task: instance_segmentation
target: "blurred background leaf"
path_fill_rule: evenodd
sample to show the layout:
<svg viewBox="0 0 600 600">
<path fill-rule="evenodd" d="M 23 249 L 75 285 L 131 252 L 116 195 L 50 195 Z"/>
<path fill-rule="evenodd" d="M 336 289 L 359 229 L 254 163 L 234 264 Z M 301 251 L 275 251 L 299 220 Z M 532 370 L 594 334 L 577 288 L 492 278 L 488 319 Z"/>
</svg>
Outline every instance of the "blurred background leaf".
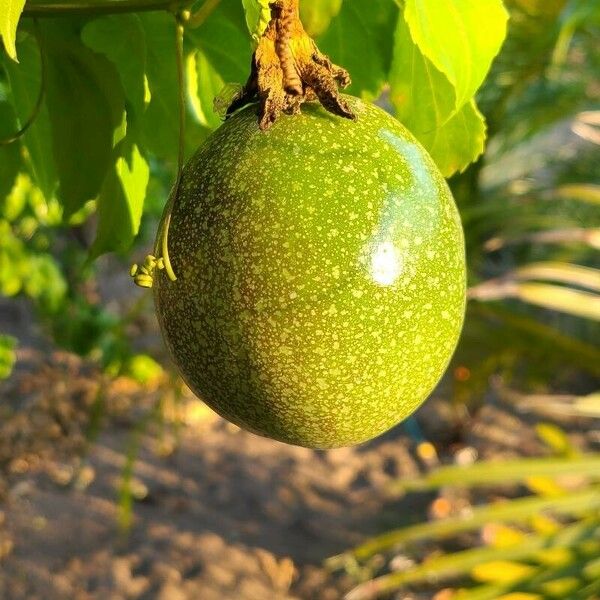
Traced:
<svg viewBox="0 0 600 600">
<path fill-rule="evenodd" d="M 7 378 L 11 374 L 16 358 L 15 347 L 16 349 L 17 341 L 14 337 L 4 335 L 0 335 L 0 380 Z"/>
</svg>

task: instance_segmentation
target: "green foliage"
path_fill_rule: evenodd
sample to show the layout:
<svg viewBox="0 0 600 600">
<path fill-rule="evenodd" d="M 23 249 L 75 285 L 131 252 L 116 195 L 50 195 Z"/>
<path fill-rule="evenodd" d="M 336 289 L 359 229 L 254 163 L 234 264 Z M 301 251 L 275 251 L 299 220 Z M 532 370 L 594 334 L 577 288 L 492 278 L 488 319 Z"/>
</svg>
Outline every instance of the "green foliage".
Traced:
<svg viewBox="0 0 600 600">
<path fill-rule="evenodd" d="M 245 13 L 247 27 L 255 44 L 257 44 L 262 34 L 268 25 L 270 18 L 269 0 L 242 0 Z"/>
<path fill-rule="evenodd" d="M 47 252 L 48 241 L 43 235 L 39 235 L 37 219 L 32 214 L 27 214 L 24 199 L 28 195 L 34 197 L 29 199 L 29 203 L 39 202 L 40 198 L 35 198 L 36 192 L 25 179 L 21 179 L 6 203 L 5 216 L 11 218 L 12 223 L 5 218 L 0 220 L 0 292 L 5 297 L 23 293 L 35 300 L 44 311 L 50 312 L 54 311 L 66 295 L 66 283 L 56 263 Z M 24 238 L 29 238 L 29 244 L 25 243 Z"/>
<path fill-rule="evenodd" d="M 162 367 L 150 356 L 143 354 L 138 354 L 132 356 L 126 363 L 124 372 L 140 384 L 146 384 L 160 377 L 163 373 Z"/>
<path fill-rule="evenodd" d="M 178 84 L 175 54 L 175 22 L 171 19 L 164 19 L 162 14 L 154 13 L 139 16 L 145 35 L 148 41 L 146 62 L 147 66 L 146 74 L 150 95 L 150 100 L 144 112 L 140 116 L 142 120 L 142 142 L 144 147 L 158 158 L 172 160 L 177 156 L 178 146 Z"/>
<path fill-rule="evenodd" d="M 600 373 L 597 276 L 597 225 L 599 221 L 597 185 L 597 146 L 592 142 L 565 137 L 566 122 L 578 132 L 592 116 L 600 98 L 597 89 L 591 85 L 599 66 L 596 51 L 598 28 L 588 21 L 575 32 L 564 64 L 558 66 L 553 59 L 563 20 L 571 7 L 563 2 L 544 3 L 531 0 L 514 0 L 511 4 L 511 31 L 504 49 L 496 61 L 489 80 L 478 97 L 489 123 L 491 138 L 487 154 L 475 168 L 452 181 L 465 228 L 473 289 L 463 339 L 454 360 L 455 368 L 468 367 L 467 377 L 454 383 L 457 401 L 476 401 L 487 386 L 490 375 L 500 372 L 510 383 L 531 390 L 550 385 L 566 385 L 582 371 L 596 378 Z"/>
<path fill-rule="evenodd" d="M 115 66 L 119 74 L 123 90 L 131 108 L 129 112 L 131 118 L 142 115 L 144 111 L 146 94 L 145 85 L 145 80 L 147 53 L 145 33 L 140 18 L 134 14 L 117 16 L 111 15 L 95 19 L 87 23 L 81 31 L 81 37 L 84 44 L 97 53 L 105 55 Z"/>
<path fill-rule="evenodd" d="M 481 85 L 506 36 L 507 13 L 499 0 L 471 3 L 454 0 L 441 4 L 428 0 L 406 0 L 403 19 L 399 18 L 396 27 L 392 68 L 390 73 L 391 99 L 398 116 L 426 147 L 447 177 L 463 169 L 482 154 L 486 135 L 485 120 L 475 104 L 474 96 Z"/>
<path fill-rule="evenodd" d="M 248 77 L 252 49 L 240 3 L 236 0 L 221 0 L 219 6 L 196 28 L 186 30 L 186 41 L 189 45 L 191 58 L 195 60 L 194 78 L 188 76 L 189 96 L 196 101 L 197 117 L 200 123 L 207 128 L 216 129 L 222 122 L 222 117 L 215 111 L 214 104 L 215 98 L 226 84 L 244 84 Z M 225 45 L 222 40 L 227 40 Z"/>
<path fill-rule="evenodd" d="M 10 336 L 0 335 L 0 380 L 7 378 L 11 373 L 16 360 L 15 348 L 17 344 L 17 340 Z"/>
<path fill-rule="evenodd" d="M 52 147 L 59 180 L 58 192 L 67 218 L 80 209 L 85 203 L 98 195 L 111 161 L 114 143 L 123 135 L 118 132 L 123 121 L 123 93 L 115 66 L 104 57 L 93 52 L 81 42 L 78 29 L 61 23 L 45 24 L 41 26 L 41 49 L 45 57 L 45 74 L 46 102 L 49 112 L 52 131 Z"/>
<path fill-rule="evenodd" d="M 342 5 L 342 0 L 303 0 L 300 6 L 300 15 L 305 28 L 309 35 L 314 36 L 318 36 L 324 33 L 330 25 L 332 19 L 340 12 Z"/>
<path fill-rule="evenodd" d="M 24 124 L 35 112 L 36 102 L 43 87 L 42 76 L 43 71 L 39 48 L 33 35 L 27 34 L 18 44 L 19 64 L 4 60 L 4 65 L 8 78 L 9 96 L 20 124 Z M 57 179 L 56 168 L 53 156 L 52 137 L 49 113 L 46 103 L 42 103 L 33 123 L 21 139 L 20 142 L 27 155 L 25 166 L 46 198 L 52 199 L 57 186 Z"/>
<path fill-rule="evenodd" d="M 353 83 L 348 89 L 350 93 L 372 101 L 379 97 L 387 80 L 392 60 L 394 26 L 399 17 L 399 12 L 394 2 L 387 0 L 374 0 L 367 4 L 360 0 L 344 0 L 340 13 L 332 21 L 328 29 L 318 40 L 319 47 L 338 64 L 342 65 L 349 71 Z"/>
<path fill-rule="evenodd" d="M 21 156 L 17 145 L 11 144 L 10 145 L 0 146 L 0 199 L 5 198 L 11 190 L 14 182 L 21 167 Z M 16 129 L 16 120 L 14 110 L 11 104 L 5 101 L 0 101 L 0 137 L 6 137 L 11 135 Z"/>
<path fill-rule="evenodd" d="M 137 185 L 133 196 L 123 178 L 124 164 L 138 167 L 142 184 L 149 164 L 158 159 L 175 168 L 178 150 L 178 83 L 175 56 L 175 20 L 170 14 L 154 13 L 62 17 L 60 21 L 40 20 L 38 27 L 23 17 L 15 47 L 20 63 L 2 55 L 0 74 L 0 131 L 6 138 L 33 119 L 33 123 L 16 144 L 1 148 L 0 190 L 7 194 L 18 171 L 29 174 L 48 200 L 58 198 L 66 221 L 89 201 L 95 200 L 99 218 L 98 232 L 91 256 L 128 249 L 139 229 L 146 185 Z M 428 148 L 446 175 L 462 170 L 482 152 L 486 129 L 472 99 L 504 37 L 505 15 L 499 0 L 489 0 L 480 8 L 456 0 L 447 7 L 458 26 L 446 29 L 429 2 L 408 2 L 401 6 L 393 0 L 365 3 L 359 0 L 303 0 L 301 7 L 306 26 L 333 60 L 349 69 L 353 77 L 351 92 L 375 101 L 389 83 L 392 88 L 391 100 L 399 116 Z M 222 121 L 212 102 L 226 84 L 243 84 L 249 73 L 252 45 L 269 20 L 268 3 L 262 0 L 210 0 L 195 3 L 185 35 L 186 105 L 186 156 L 190 156 L 202 139 Z M 1 32 L 12 57 L 16 25 L 22 5 L 14 0 L 8 4 Z M 410 58 L 418 68 L 410 80 L 407 65 Z M 131 149 L 135 148 L 135 166 L 131 162 Z"/>
<path fill-rule="evenodd" d="M 419 50 L 412 38 L 408 26 L 401 18 L 396 25 L 394 55 L 390 81 L 390 99 L 396 109 L 398 117 L 426 146 L 445 176 L 449 176 L 458 171 L 463 170 L 466 164 L 483 153 L 486 130 L 484 119 L 472 100 L 457 109 L 455 95 L 452 86 L 448 80 Z"/>
<path fill-rule="evenodd" d="M 105 252 L 114 250 L 124 251 L 129 248 L 138 232 L 143 210 L 143 204 L 149 179 L 149 168 L 147 163 L 141 155 L 137 146 L 132 146 L 129 158 L 119 157 L 114 167 L 106 176 L 97 201 L 98 223 L 97 236 L 90 250 L 91 257 L 96 257 Z"/>
<path fill-rule="evenodd" d="M 445 75 L 454 88 L 455 96 L 455 109 L 459 109 L 471 100 L 482 84 L 490 68 L 492 61 L 499 51 L 505 39 L 508 15 L 501 0 L 480 0 L 476 3 L 465 0 L 448 0 L 441 4 L 435 0 L 406 0 L 405 17 L 412 38 L 423 54 L 437 69 Z M 443 114 L 443 118 L 447 118 L 449 114 Z"/>
<path fill-rule="evenodd" d="M 153 371 L 147 360 L 136 361 L 126 329 L 129 320 L 134 319 L 140 307 L 134 304 L 131 314 L 120 317 L 112 313 L 95 301 L 89 300 L 86 290 L 93 275 L 92 267 L 85 265 L 87 255 L 73 238 L 64 236 L 62 208 L 56 200 L 47 202 L 43 195 L 26 176 L 20 174 L 11 192 L 0 205 L 0 296 L 28 298 L 32 303 L 43 327 L 59 346 L 95 360 L 111 375 L 127 374 L 135 378 L 145 379 Z M 87 216 L 85 210 L 71 219 L 72 223 L 82 222 Z"/>
<path fill-rule="evenodd" d="M 558 262 L 544 262 L 540 263 L 532 263 L 505 274 L 499 279 L 486 282 L 472 288 L 470 294 L 472 299 L 494 300 L 512 297 L 539 306 L 581 317 L 600 321 L 600 270 L 588 267 Z M 538 282 L 541 281 L 557 282 L 564 285 L 558 285 Z"/>
</svg>

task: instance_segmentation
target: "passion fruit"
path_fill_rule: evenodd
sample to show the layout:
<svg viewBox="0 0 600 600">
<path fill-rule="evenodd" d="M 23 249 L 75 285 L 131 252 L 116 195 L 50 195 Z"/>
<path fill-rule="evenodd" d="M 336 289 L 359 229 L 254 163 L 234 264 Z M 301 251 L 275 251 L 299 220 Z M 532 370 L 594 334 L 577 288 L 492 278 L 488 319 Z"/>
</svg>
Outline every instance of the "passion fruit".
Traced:
<svg viewBox="0 0 600 600">
<path fill-rule="evenodd" d="M 455 348 L 461 330 L 465 304 L 465 260 L 463 235 L 459 215 L 447 184 L 429 155 L 398 121 L 376 106 L 348 96 L 344 98 L 358 118 L 353 122 L 329 114 L 319 104 L 307 103 L 300 115 L 282 115 L 266 133 L 258 128 L 255 105 L 236 113 L 204 143 L 183 170 L 179 186 L 166 211 L 170 265 L 177 278 L 174 282 L 164 269 L 156 272 L 154 286 L 157 312 L 164 339 L 174 361 L 190 388 L 221 416 L 251 432 L 292 444 L 316 448 L 340 447 L 370 440 L 406 418 L 420 405 L 440 379 Z"/>
</svg>

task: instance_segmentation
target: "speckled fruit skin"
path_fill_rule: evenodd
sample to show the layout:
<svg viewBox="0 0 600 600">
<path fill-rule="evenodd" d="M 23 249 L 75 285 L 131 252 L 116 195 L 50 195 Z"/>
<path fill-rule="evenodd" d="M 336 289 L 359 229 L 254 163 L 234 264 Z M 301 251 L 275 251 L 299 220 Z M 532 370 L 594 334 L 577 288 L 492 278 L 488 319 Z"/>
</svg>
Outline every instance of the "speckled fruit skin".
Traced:
<svg viewBox="0 0 600 600">
<path fill-rule="evenodd" d="M 155 275 L 155 300 L 163 337 L 186 383 L 220 415 L 249 431 L 288 443 L 315 448 L 330 448 L 357 444 L 381 434 L 411 414 L 429 394 L 442 375 L 458 341 L 465 308 L 465 264 L 463 235 L 459 216 L 447 184 L 427 153 L 397 120 L 375 106 L 347 96 L 359 119 L 354 122 L 329 115 L 318 105 L 304 105 L 302 115 L 281 117 L 268 132 L 259 132 L 255 106 L 244 109 L 220 127 L 197 152 L 184 169 L 180 190 L 172 209 L 168 245 L 177 282 L 170 281 L 163 270 Z"/>
</svg>

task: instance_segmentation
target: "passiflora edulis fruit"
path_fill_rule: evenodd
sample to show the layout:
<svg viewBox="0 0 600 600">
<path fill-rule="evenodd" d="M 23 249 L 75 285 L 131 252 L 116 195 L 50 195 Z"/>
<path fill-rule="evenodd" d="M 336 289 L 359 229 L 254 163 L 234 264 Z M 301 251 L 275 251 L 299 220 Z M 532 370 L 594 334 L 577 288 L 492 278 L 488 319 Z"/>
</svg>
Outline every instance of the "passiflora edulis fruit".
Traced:
<svg viewBox="0 0 600 600">
<path fill-rule="evenodd" d="M 301 115 L 283 115 L 266 131 L 259 130 L 254 106 L 236 113 L 213 134 L 185 166 L 177 192 L 167 208 L 169 260 L 177 279 L 171 280 L 164 269 L 156 272 L 154 285 L 157 313 L 166 344 L 185 381 L 208 405 L 231 422 L 260 435 L 303 446 L 325 448 L 355 444 L 377 436 L 410 415 L 429 394 L 442 375 L 457 343 L 465 307 L 465 264 L 463 236 L 459 216 L 447 184 L 427 153 L 401 124 L 376 106 L 345 96 L 356 122 L 331 115 L 316 103 L 306 103 Z"/>
</svg>

